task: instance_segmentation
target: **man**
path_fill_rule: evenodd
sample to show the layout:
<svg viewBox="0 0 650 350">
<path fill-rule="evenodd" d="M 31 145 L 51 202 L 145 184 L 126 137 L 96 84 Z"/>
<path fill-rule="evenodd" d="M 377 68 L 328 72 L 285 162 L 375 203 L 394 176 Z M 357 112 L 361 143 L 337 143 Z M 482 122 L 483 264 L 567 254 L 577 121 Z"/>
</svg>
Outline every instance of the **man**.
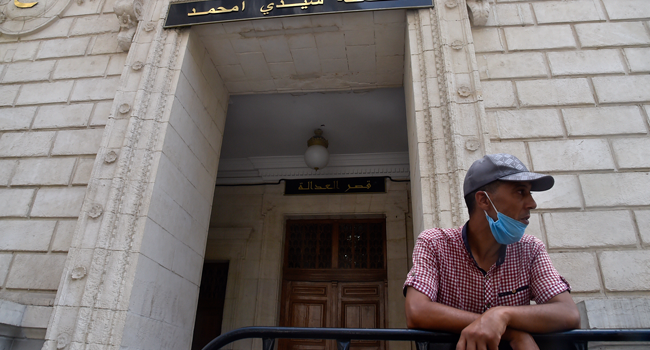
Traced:
<svg viewBox="0 0 650 350">
<path fill-rule="evenodd" d="M 461 228 L 425 230 L 418 238 L 413 254 L 413 264 L 405 283 L 407 327 L 461 333 L 456 350 L 497 349 L 501 340 L 515 349 L 538 349 L 530 333 L 552 332 L 578 328 L 580 322 L 579 311 L 569 294 L 570 286 L 554 268 L 542 242 L 533 236 L 523 234 L 533 209 L 537 207 L 530 191 L 546 191 L 554 185 L 554 179 L 550 176 L 530 172 L 520 160 L 509 154 L 486 155 L 472 164 L 464 180 L 464 195 L 471 219 Z M 530 300 L 536 301 L 536 305 L 530 305 Z"/>
</svg>

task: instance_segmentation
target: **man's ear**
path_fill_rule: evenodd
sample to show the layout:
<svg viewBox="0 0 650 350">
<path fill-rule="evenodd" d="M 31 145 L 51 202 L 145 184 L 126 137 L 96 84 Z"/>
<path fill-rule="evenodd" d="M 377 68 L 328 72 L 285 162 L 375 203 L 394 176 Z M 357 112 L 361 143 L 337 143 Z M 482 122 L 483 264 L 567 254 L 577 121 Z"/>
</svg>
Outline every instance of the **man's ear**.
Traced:
<svg viewBox="0 0 650 350">
<path fill-rule="evenodd" d="M 475 200 L 476 206 L 479 210 L 484 211 L 489 211 L 492 206 L 488 197 L 484 191 L 477 191 L 475 194 Z"/>
</svg>

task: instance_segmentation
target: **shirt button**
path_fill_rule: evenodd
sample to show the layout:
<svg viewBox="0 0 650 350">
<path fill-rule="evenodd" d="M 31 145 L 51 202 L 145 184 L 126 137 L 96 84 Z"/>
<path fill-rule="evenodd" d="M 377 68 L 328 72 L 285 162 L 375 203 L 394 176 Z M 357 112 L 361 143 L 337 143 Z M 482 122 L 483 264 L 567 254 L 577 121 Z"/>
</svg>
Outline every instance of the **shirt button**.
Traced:
<svg viewBox="0 0 650 350">
<path fill-rule="evenodd" d="M 491 306 L 491 304 L 489 303 L 486 304 L 486 309 L 489 309 Z"/>
</svg>

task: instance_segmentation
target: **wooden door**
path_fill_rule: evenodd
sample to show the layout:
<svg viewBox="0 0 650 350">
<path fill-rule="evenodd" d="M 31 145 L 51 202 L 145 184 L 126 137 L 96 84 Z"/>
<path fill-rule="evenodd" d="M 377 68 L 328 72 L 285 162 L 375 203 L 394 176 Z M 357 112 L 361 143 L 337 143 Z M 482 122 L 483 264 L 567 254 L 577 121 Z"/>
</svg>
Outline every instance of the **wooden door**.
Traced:
<svg viewBox="0 0 650 350">
<path fill-rule="evenodd" d="M 385 220 L 381 219 L 364 220 L 291 220 L 287 222 L 287 234 L 284 263 L 280 325 L 290 327 L 384 328 L 386 323 L 385 314 L 386 265 L 385 252 Z M 280 350 L 336 350 L 336 341 L 313 340 L 280 340 L 278 344 Z M 385 350 L 385 343 L 377 341 L 352 341 L 351 348 L 357 350 Z"/>
<path fill-rule="evenodd" d="M 205 262 L 203 269 L 199 294 L 192 344 L 192 350 L 200 350 L 212 340 L 221 334 L 222 319 L 224 306 L 229 263 L 227 262 Z"/>
</svg>

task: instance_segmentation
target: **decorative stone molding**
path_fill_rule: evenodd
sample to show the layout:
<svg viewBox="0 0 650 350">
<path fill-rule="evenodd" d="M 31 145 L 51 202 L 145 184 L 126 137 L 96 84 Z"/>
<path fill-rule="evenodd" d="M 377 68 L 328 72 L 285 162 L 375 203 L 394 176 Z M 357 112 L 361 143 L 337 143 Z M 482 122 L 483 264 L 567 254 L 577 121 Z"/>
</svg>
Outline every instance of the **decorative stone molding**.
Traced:
<svg viewBox="0 0 650 350">
<path fill-rule="evenodd" d="M 120 23 L 120 31 L 118 35 L 118 44 L 121 50 L 125 51 L 129 51 L 138 23 L 142 20 L 143 6 L 143 0 L 118 0 L 114 6 L 114 11 L 117 16 Z"/>
<path fill-rule="evenodd" d="M 490 5 L 488 0 L 466 0 L 468 8 L 471 21 L 474 26 L 483 26 L 487 23 L 489 15 L 490 9 Z"/>
</svg>

